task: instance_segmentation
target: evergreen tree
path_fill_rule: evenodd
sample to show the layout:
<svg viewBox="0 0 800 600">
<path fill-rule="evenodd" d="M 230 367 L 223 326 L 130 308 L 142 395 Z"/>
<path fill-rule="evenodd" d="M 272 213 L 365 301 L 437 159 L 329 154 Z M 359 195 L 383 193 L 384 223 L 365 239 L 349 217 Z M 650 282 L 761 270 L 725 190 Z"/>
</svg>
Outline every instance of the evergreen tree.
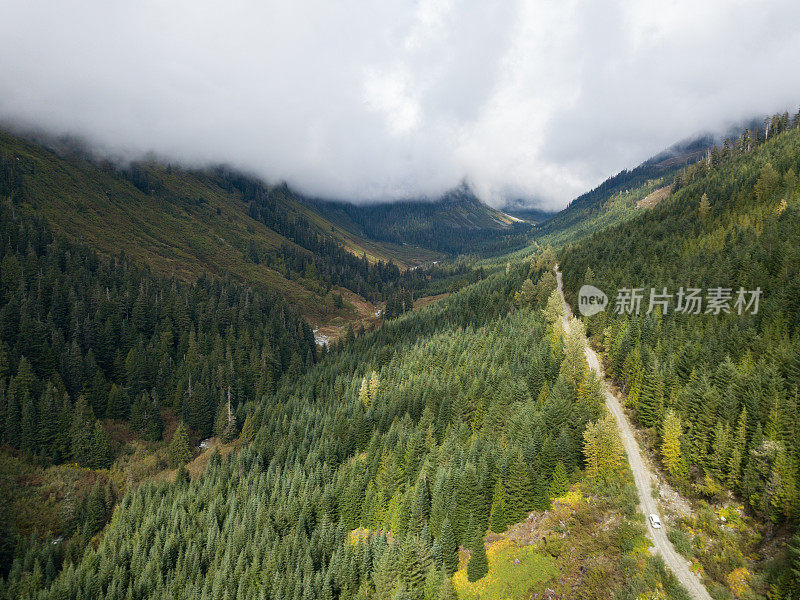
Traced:
<svg viewBox="0 0 800 600">
<path fill-rule="evenodd" d="M 569 478 L 564 465 L 560 460 L 556 465 L 555 469 L 553 473 L 549 489 L 549 495 L 554 498 L 562 496 L 569 490 Z"/>
<path fill-rule="evenodd" d="M 146 392 L 141 392 L 137 397 L 131 408 L 130 423 L 132 430 L 146 440 L 151 441 L 157 441 L 161 438 L 163 430 L 163 422 L 161 418 L 160 411 L 155 400 Z"/>
<path fill-rule="evenodd" d="M 253 441 L 255 434 L 255 427 L 253 421 L 253 413 L 248 413 L 243 424 L 241 433 L 241 437 L 245 442 L 250 443 Z"/>
<path fill-rule="evenodd" d="M 781 176 L 770 163 L 766 163 L 761 169 L 761 173 L 754 188 L 758 201 L 763 202 L 770 199 L 780 186 Z"/>
<path fill-rule="evenodd" d="M 490 527 L 493 532 L 497 533 L 501 533 L 505 532 L 508 526 L 508 509 L 506 505 L 506 491 L 502 481 L 499 477 L 493 492 L 490 516 Z"/>
<path fill-rule="evenodd" d="M 129 401 L 126 392 L 120 387 L 116 383 L 112 383 L 108 396 L 107 406 L 105 412 L 106 418 L 117 419 L 127 419 L 129 412 Z"/>
<path fill-rule="evenodd" d="M 178 466 L 175 478 L 175 483 L 178 485 L 187 485 L 190 481 L 190 476 L 186 467 L 184 463 Z"/>
<path fill-rule="evenodd" d="M 84 523 L 85 531 L 88 536 L 91 536 L 101 529 L 106 520 L 106 508 L 102 490 L 99 481 L 93 486 L 87 498 L 86 505 Z"/>
<path fill-rule="evenodd" d="M 532 306 L 536 298 L 536 289 L 532 281 L 528 278 L 523 283 L 520 290 L 515 295 L 515 302 L 518 307 L 527 307 Z"/>
<path fill-rule="evenodd" d="M 712 446 L 713 454 L 710 468 L 716 478 L 720 481 L 724 481 L 727 474 L 728 463 L 730 452 L 729 430 L 728 425 L 718 421 L 715 427 Z"/>
<path fill-rule="evenodd" d="M 39 452 L 56 461 L 60 460 L 59 438 L 64 434 L 60 429 L 60 422 L 63 417 L 60 413 L 62 407 L 58 392 L 49 381 L 40 399 L 38 411 L 39 415 L 37 444 Z"/>
<path fill-rule="evenodd" d="M 644 375 L 642 379 L 641 390 L 638 401 L 638 414 L 640 422 L 646 427 L 652 427 L 661 422 L 663 409 L 663 384 L 656 365 L 652 363 L 649 368 L 645 370 Z"/>
<path fill-rule="evenodd" d="M 747 409 L 743 408 L 738 421 L 736 433 L 728 464 L 728 476 L 730 485 L 737 490 L 741 487 L 741 474 L 744 456 L 746 451 L 746 441 L 748 421 Z"/>
<path fill-rule="evenodd" d="M 111 465 L 112 460 L 110 444 L 106 433 L 99 421 L 94 421 L 91 444 L 91 457 L 88 463 L 91 467 L 96 469 L 107 468 Z"/>
<path fill-rule="evenodd" d="M 21 449 L 29 454 L 34 454 L 38 448 L 37 440 L 39 436 L 38 426 L 39 424 L 39 416 L 36 409 L 36 404 L 27 392 L 24 392 L 22 397 L 21 410 L 22 416 L 20 430 L 21 431 L 19 445 Z"/>
<path fill-rule="evenodd" d="M 468 581 L 473 582 L 477 581 L 485 576 L 489 570 L 488 559 L 486 554 L 483 536 L 480 531 L 476 531 L 473 537 L 473 541 L 470 547 L 470 556 L 467 568 L 467 575 Z"/>
<path fill-rule="evenodd" d="M 790 519 L 800 505 L 800 497 L 797 479 L 797 462 L 786 450 L 782 442 L 778 442 L 776 454 L 772 463 L 771 473 L 767 479 L 765 493 L 767 502 L 769 506 L 772 519 L 778 522 L 785 519 Z"/>
<path fill-rule="evenodd" d="M 515 523 L 525 519 L 532 506 L 532 500 L 534 496 L 534 492 L 529 470 L 520 454 L 515 454 L 509 464 L 509 470 L 506 485 L 506 504 L 507 510 L 506 514 L 507 524 Z"/>
<path fill-rule="evenodd" d="M 0 502 L 0 580 L 7 577 L 13 561 L 14 553 L 14 541 L 15 536 L 8 503 L 4 502 Z M 0 591 L 2 591 L 3 587 L 0 587 Z"/>
<path fill-rule="evenodd" d="M 439 538 L 439 544 L 442 557 L 442 563 L 445 573 L 449 576 L 455 573 L 458 567 L 458 545 L 455 534 L 448 518 L 446 516 L 442 523 L 441 532 Z"/>
<path fill-rule="evenodd" d="M 236 418 L 233 412 L 233 408 L 231 398 L 231 387 L 227 386 L 227 400 L 220 403 L 217 410 L 217 414 L 215 422 L 215 434 L 225 443 L 229 442 L 236 438 L 238 432 L 237 427 Z"/>
<path fill-rule="evenodd" d="M 572 435 L 567 426 L 562 426 L 555 444 L 555 453 L 557 462 L 561 462 L 566 473 L 567 473 L 577 468 L 577 452 L 575 443 Z"/>
<path fill-rule="evenodd" d="M 455 509 L 451 521 L 458 538 L 462 542 L 469 539 L 471 532 L 470 527 L 474 527 L 477 522 L 481 521 L 484 503 L 483 492 L 480 487 L 474 464 L 468 464 L 459 479 L 457 496 L 455 498 Z"/>
<path fill-rule="evenodd" d="M 535 301 L 537 305 L 541 306 L 545 305 L 550 295 L 557 287 L 557 282 L 556 277 L 551 268 L 543 273 L 537 282 L 535 288 Z"/>
<path fill-rule="evenodd" d="M 545 317 L 548 323 L 552 326 L 557 325 L 565 313 L 561 297 L 557 290 L 553 290 L 548 299 L 544 312 Z"/>
<path fill-rule="evenodd" d="M 373 574 L 373 578 L 376 595 L 379 598 L 392 598 L 394 589 L 396 585 L 398 566 L 397 562 L 398 558 L 396 552 L 392 546 L 381 555 Z"/>
<path fill-rule="evenodd" d="M 425 579 L 427 571 L 430 567 L 430 559 L 427 555 L 427 551 L 416 536 L 406 536 L 401 546 L 398 562 L 398 572 L 399 580 L 408 598 L 422 600 Z"/>
<path fill-rule="evenodd" d="M 187 463 L 191 458 L 192 454 L 189 442 L 188 434 L 182 420 L 178 425 L 171 439 L 168 450 L 168 461 L 171 468 L 176 468 Z"/>
<path fill-rule="evenodd" d="M 788 565 L 786 582 L 785 586 L 786 588 L 787 598 L 793 599 L 800 597 L 800 531 L 791 538 L 787 545 L 787 559 Z"/>
<path fill-rule="evenodd" d="M 430 519 L 431 503 L 431 497 L 429 488 L 426 477 L 422 477 L 417 483 L 413 492 L 413 503 L 411 507 L 409 518 L 409 523 L 410 531 L 419 535 L 427 525 Z"/>
<path fill-rule="evenodd" d="M 457 600 L 457 595 L 451 579 L 449 576 L 443 578 L 438 594 L 438 595 L 436 600 Z"/>
<path fill-rule="evenodd" d="M 89 406 L 85 396 L 80 396 L 75 406 L 72 416 L 72 421 L 70 429 L 70 453 L 73 460 L 78 463 L 87 466 L 93 463 L 95 443 L 95 429 L 94 425 L 95 419 Z"/>
<path fill-rule="evenodd" d="M 8 389 L 5 394 L 6 398 L 5 419 L 3 434 L 3 439 L 10 445 L 19 447 L 22 436 L 22 412 L 17 392 L 12 389 Z"/>
</svg>

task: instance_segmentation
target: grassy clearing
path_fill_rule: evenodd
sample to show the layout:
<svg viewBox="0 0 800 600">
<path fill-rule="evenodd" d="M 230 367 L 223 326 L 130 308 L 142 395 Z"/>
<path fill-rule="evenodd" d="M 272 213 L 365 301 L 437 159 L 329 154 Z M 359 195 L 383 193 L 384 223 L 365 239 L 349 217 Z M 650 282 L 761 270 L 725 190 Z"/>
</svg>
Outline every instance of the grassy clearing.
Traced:
<svg viewBox="0 0 800 600">
<path fill-rule="evenodd" d="M 130 430 L 126 422 L 107 419 L 102 421 L 116 458 L 110 468 L 94 470 L 71 462 L 53 465 L 22 454 L 7 446 L 0 447 L 0 501 L 10 507 L 13 523 L 18 532 L 27 535 L 35 531 L 41 534 L 62 535 L 69 526 L 76 503 L 98 480 L 102 483 L 110 481 L 120 495 L 144 481 L 172 478 L 176 470 L 168 467 L 167 447 L 179 420 L 173 411 L 163 410 L 164 434 L 160 442 L 145 442 Z M 187 466 L 193 478 L 203 471 L 214 448 L 224 457 L 241 444 L 238 440 L 229 444 L 220 444 L 212 437 L 210 447 L 197 453 L 198 438 L 191 435 L 190 443 L 196 456 Z"/>
<path fill-rule="evenodd" d="M 230 453 L 236 449 L 241 448 L 243 442 L 240 438 L 228 443 L 221 442 L 217 437 L 209 438 L 207 447 L 201 450 L 186 466 L 189 475 L 193 478 L 199 477 L 205 470 L 214 452 L 217 452 L 222 459 L 226 458 Z M 172 477 L 174 469 L 170 471 L 169 476 Z"/>
<path fill-rule="evenodd" d="M 468 582 L 466 569 L 467 559 L 462 560 L 459 569 L 452 579 L 460 600 L 520 600 L 530 598 L 533 592 L 541 588 L 540 584 L 557 575 L 556 561 L 553 557 L 539 553 L 534 545 L 520 546 L 510 539 L 504 538 L 488 545 L 487 552 L 489 563 L 489 573 L 478 582 Z"/>
<path fill-rule="evenodd" d="M 28 535 L 33 532 L 49 533 L 55 536 L 64 534 L 67 529 L 71 510 L 76 500 L 93 485 L 100 475 L 95 471 L 72 464 L 42 467 L 4 451 L 0 453 L 0 499 L 9 509 L 9 514 L 13 516 L 13 523 L 16 530 L 23 535 Z"/>
<path fill-rule="evenodd" d="M 564 496 L 554 499 L 550 510 L 532 512 L 526 520 L 512 526 L 502 536 L 490 535 L 488 552 L 490 574 L 474 584 L 466 580 L 466 556 L 453 580 L 461 600 L 510 600 L 536 598 L 647 598 L 651 600 L 688 600 L 687 594 L 657 556 L 651 555 L 643 520 L 636 510 L 637 498 L 630 471 L 626 471 L 606 480 L 581 480 Z"/>
</svg>

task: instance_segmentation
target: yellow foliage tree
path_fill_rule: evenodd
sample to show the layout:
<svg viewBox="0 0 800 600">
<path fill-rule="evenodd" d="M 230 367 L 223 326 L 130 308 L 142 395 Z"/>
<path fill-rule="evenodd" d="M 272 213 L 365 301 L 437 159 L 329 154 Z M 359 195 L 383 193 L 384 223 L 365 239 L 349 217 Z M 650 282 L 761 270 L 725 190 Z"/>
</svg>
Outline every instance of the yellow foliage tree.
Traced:
<svg viewBox="0 0 800 600">
<path fill-rule="evenodd" d="M 547 321 L 550 325 L 555 327 L 565 313 L 561 297 L 558 290 L 554 290 L 549 297 L 544 311 L 544 315 Z"/>
<path fill-rule="evenodd" d="M 665 465 L 670 473 L 677 477 L 683 477 L 685 474 L 686 466 L 681 451 L 681 445 L 680 438 L 682 434 L 682 425 L 680 417 L 672 410 L 668 410 L 665 415 L 663 425 L 663 438 L 661 448 L 661 454 Z"/>
<path fill-rule="evenodd" d="M 619 472 L 624 462 L 624 447 L 615 422 L 611 414 L 595 422 L 589 423 L 583 433 L 584 441 L 584 454 L 587 464 L 586 475 L 591 478 L 607 476 Z"/>
<path fill-rule="evenodd" d="M 368 409 L 371 403 L 371 399 L 369 387 L 369 382 L 366 376 L 362 380 L 362 381 L 359 393 L 359 399 L 366 410 Z"/>
<path fill-rule="evenodd" d="M 557 262 L 556 257 L 554 252 L 550 246 L 546 246 L 538 256 L 536 263 L 536 268 L 539 269 L 552 270 Z"/>
<path fill-rule="evenodd" d="M 375 399 L 380 386 L 380 379 L 379 375 L 376 371 L 372 371 L 369 381 L 369 393 L 371 401 Z"/>
<path fill-rule="evenodd" d="M 730 572 L 726 578 L 729 587 L 736 598 L 743 598 L 748 592 L 750 588 L 749 582 L 750 574 L 748 570 L 744 567 L 739 567 Z"/>
<path fill-rule="evenodd" d="M 569 322 L 569 332 L 567 333 L 564 345 L 564 359 L 561 366 L 561 372 L 578 388 L 582 383 L 586 377 L 588 369 L 588 365 L 585 354 L 585 326 L 578 318 L 572 317 Z"/>
<path fill-rule="evenodd" d="M 710 203 L 707 194 L 704 193 L 701 198 L 698 209 L 699 215 L 702 220 L 705 220 L 708 216 L 710 212 Z"/>
</svg>

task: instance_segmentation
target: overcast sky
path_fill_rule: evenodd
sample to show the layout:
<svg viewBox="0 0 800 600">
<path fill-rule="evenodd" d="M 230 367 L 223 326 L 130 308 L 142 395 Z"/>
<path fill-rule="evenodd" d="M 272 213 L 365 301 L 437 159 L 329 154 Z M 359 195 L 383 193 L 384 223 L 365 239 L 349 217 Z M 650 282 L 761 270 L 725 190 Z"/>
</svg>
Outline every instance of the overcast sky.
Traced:
<svg viewBox="0 0 800 600">
<path fill-rule="evenodd" d="M 466 178 L 483 199 L 497 205 L 507 197 L 536 198 L 548 208 L 557 208 L 615 172 L 634 165 L 682 138 L 745 118 L 794 107 L 800 104 L 800 2 L 793 0 L 530 1 L 454 0 L 219 1 L 0 0 L 0 118 L 24 121 L 56 133 L 75 133 L 112 152 L 132 156 L 149 151 L 194 165 L 224 162 L 255 172 L 272 182 L 283 180 L 313 195 L 356 200 L 435 195 Z"/>
</svg>

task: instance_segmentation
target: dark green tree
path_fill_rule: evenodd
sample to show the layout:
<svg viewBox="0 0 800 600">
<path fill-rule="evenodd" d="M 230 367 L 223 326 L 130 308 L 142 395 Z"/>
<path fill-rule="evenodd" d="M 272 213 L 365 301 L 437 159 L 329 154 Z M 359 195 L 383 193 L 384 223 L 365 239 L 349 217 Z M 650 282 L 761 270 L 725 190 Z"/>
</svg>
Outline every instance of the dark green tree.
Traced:
<svg viewBox="0 0 800 600">
<path fill-rule="evenodd" d="M 638 414 L 640 422 L 646 427 L 653 427 L 661 423 L 663 416 L 663 382 L 658 371 L 657 365 L 653 363 L 645 370 L 642 382 L 641 391 L 638 403 Z"/>
<path fill-rule="evenodd" d="M 430 558 L 420 539 L 410 534 L 404 540 L 401 545 L 398 561 L 398 575 L 404 591 L 408 598 L 416 600 L 422 600 L 424 583 L 427 572 L 430 567 Z"/>
<path fill-rule="evenodd" d="M 569 478 L 563 463 L 560 460 L 556 465 L 551 480 L 549 491 L 549 495 L 554 498 L 561 496 L 569 490 Z"/>
<path fill-rule="evenodd" d="M 477 581 L 485 576 L 489 572 L 488 558 L 486 554 L 484 541 L 482 533 L 478 531 L 474 535 L 473 541 L 470 547 L 470 556 L 467 568 L 467 575 L 468 581 L 473 582 Z"/>
<path fill-rule="evenodd" d="M 131 408 L 130 423 L 131 429 L 147 441 L 157 441 L 161 439 L 163 428 L 163 422 L 161 418 L 160 410 L 154 398 L 146 392 L 141 392 L 136 398 Z"/>
<path fill-rule="evenodd" d="M 445 572 L 448 576 L 454 574 L 458 567 L 458 545 L 455 534 L 449 520 L 446 516 L 442 523 L 441 532 L 439 538 L 439 543 L 442 559 L 442 565 Z"/>
<path fill-rule="evenodd" d="M 506 490 L 501 478 L 499 477 L 494 489 L 490 513 L 490 519 L 489 521 L 491 530 L 496 533 L 501 533 L 505 532 L 509 524 L 508 520 L 509 512 L 506 502 Z"/>
<path fill-rule="evenodd" d="M 800 532 L 797 532 L 791 539 L 787 545 L 787 559 L 788 565 L 786 587 L 787 598 L 795 599 L 800 597 Z"/>
<path fill-rule="evenodd" d="M 89 466 L 96 469 L 106 468 L 110 466 L 112 461 L 110 446 L 107 434 L 98 420 L 94 420 L 91 443 L 92 445 Z"/>
<path fill-rule="evenodd" d="M 169 445 L 168 450 L 168 462 L 172 468 L 176 468 L 187 463 L 191 458 L 192 454 L 189 442 L 188 434 L 182 420 L 176 428 Z"/>
<path fill-rule="evenodd" d="M 94 463 L 95 437 L 95 418 L 85 396 L 81 395 L 78 399 L 73 411 L 72 415 L 70 431 L 70 453 L 72 460 L 83 465 L 90 466 Z"/>
<path fill-rule="evenodd" d="M 111 387 L 109 391 L 105 416 L 112 419 L 126 419 L 129 414 L 129 402 L 126 391 L 115 383 Z"/>
</svg>

